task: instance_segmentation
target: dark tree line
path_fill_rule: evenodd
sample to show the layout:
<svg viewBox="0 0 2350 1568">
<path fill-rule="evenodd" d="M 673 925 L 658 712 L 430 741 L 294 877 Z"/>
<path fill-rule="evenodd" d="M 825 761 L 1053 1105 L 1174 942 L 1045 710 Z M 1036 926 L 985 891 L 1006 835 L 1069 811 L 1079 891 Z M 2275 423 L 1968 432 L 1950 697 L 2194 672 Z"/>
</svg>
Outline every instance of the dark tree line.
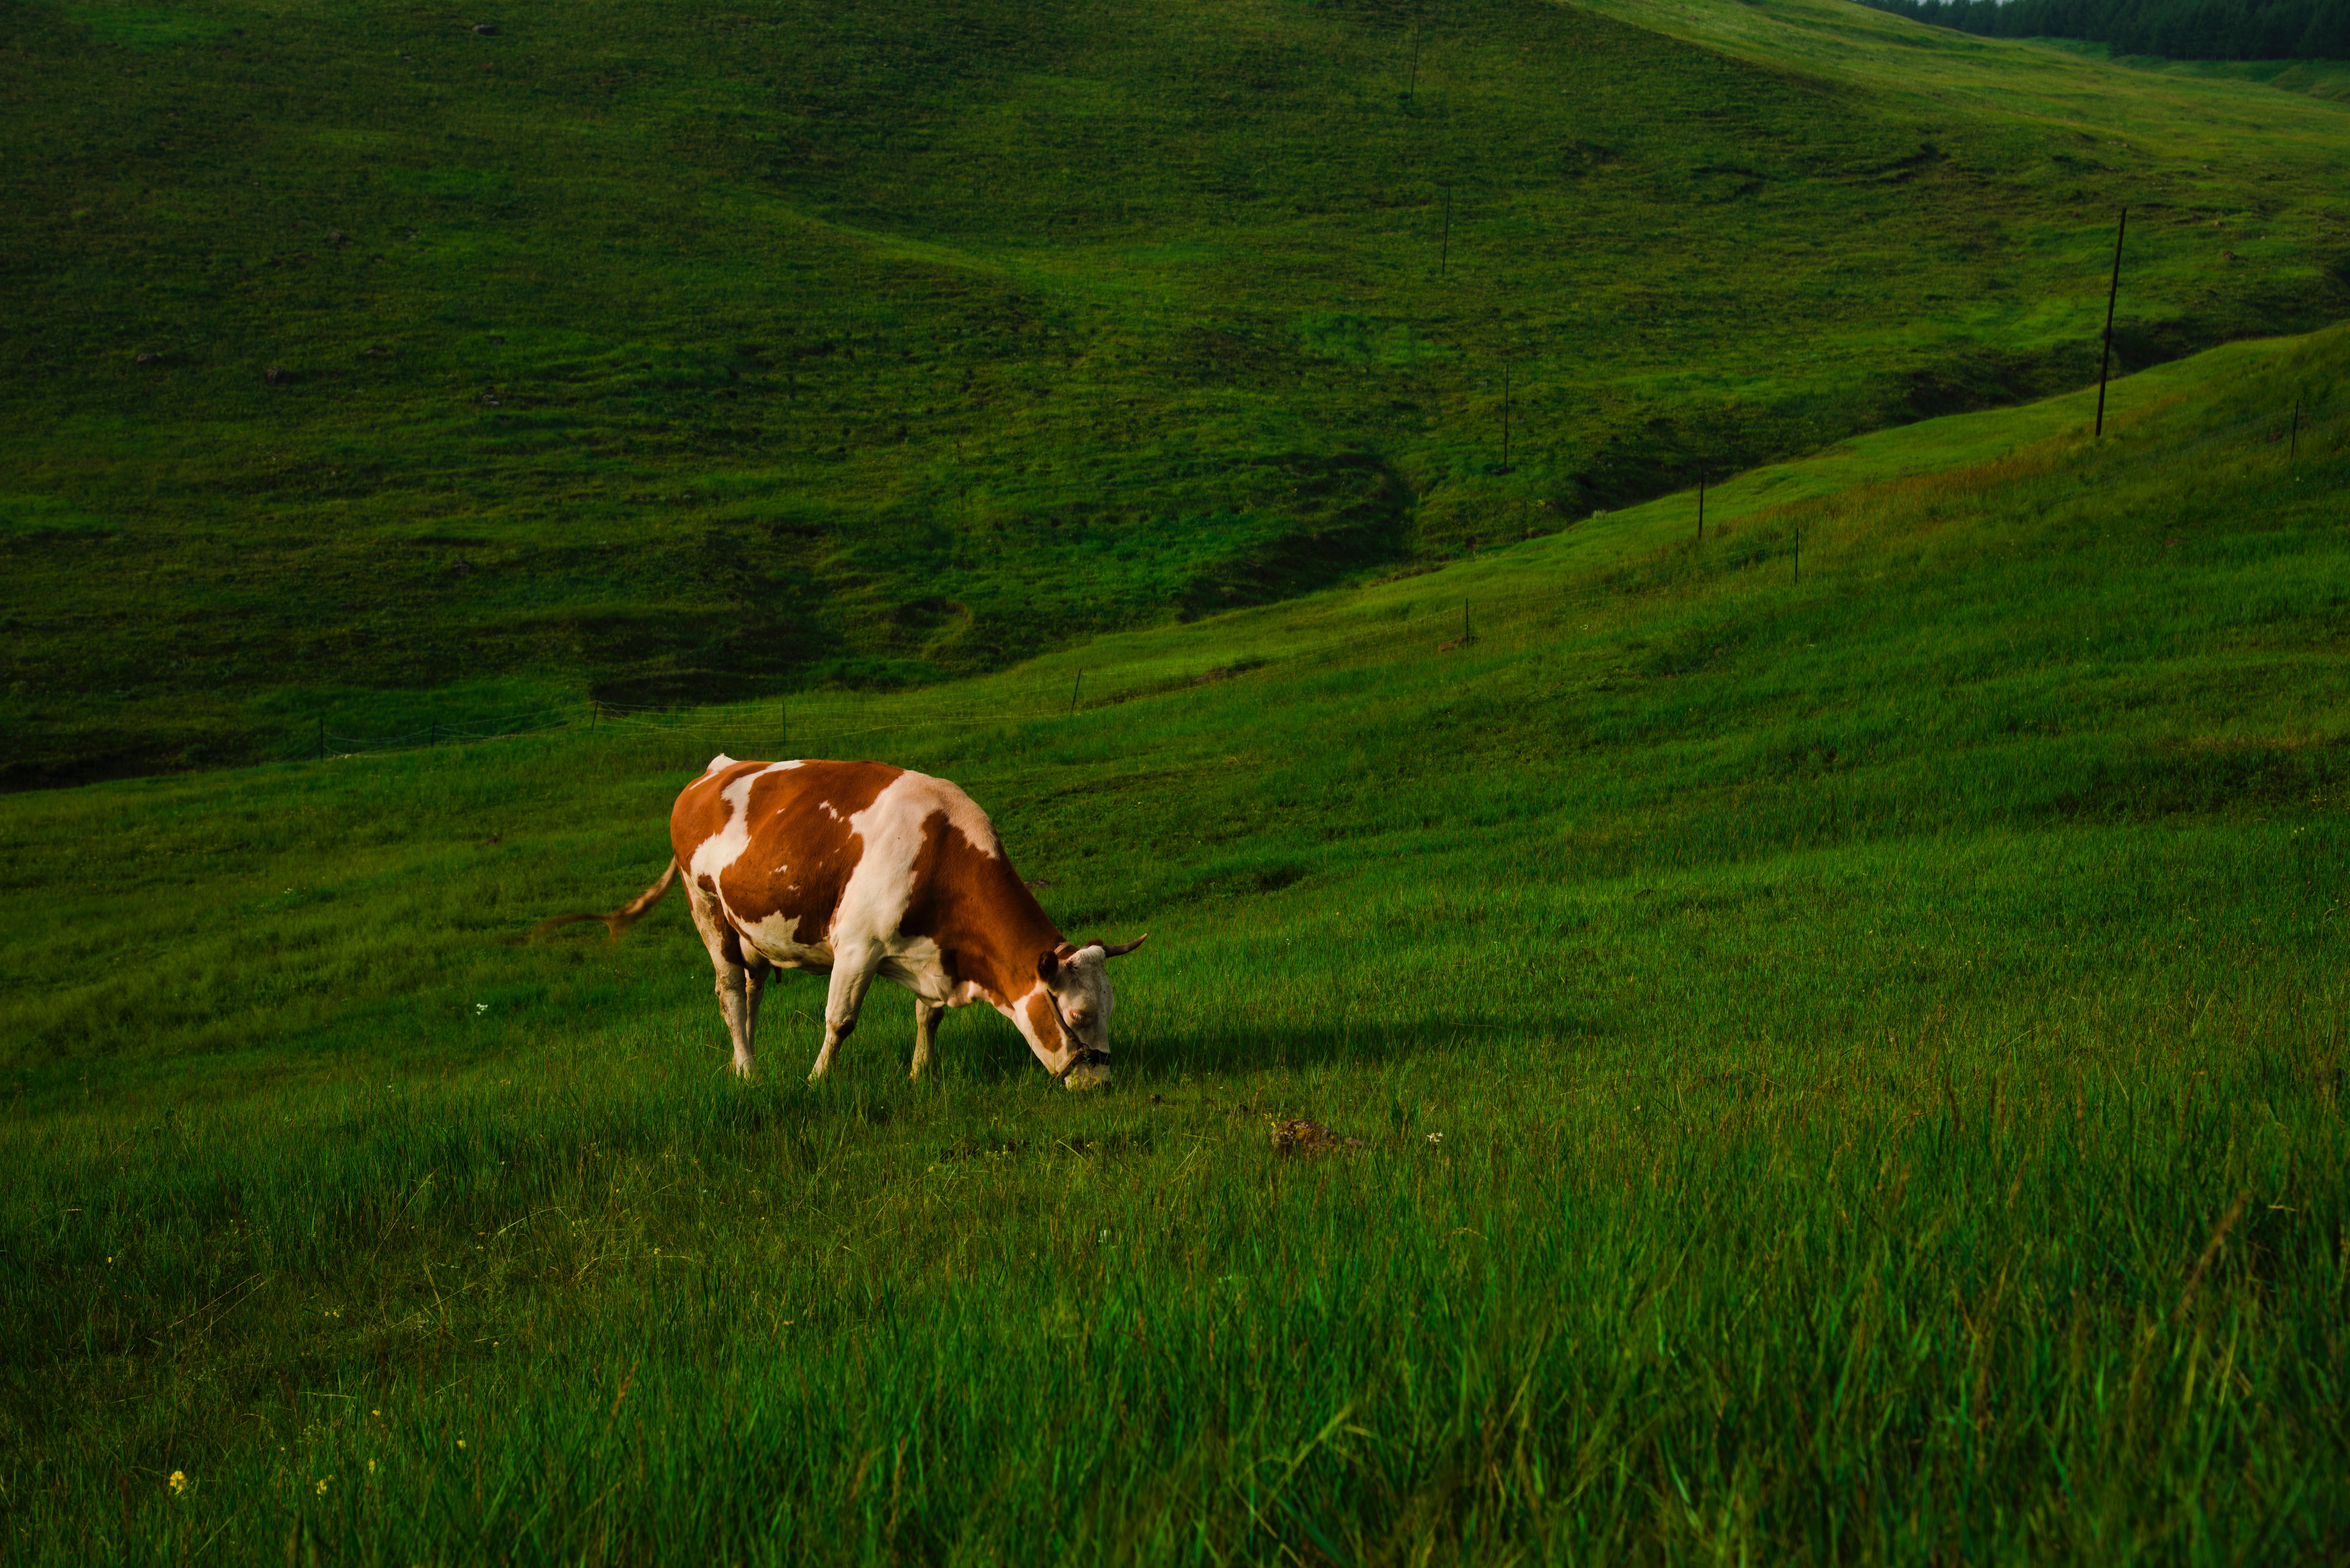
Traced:
<svg viewBox="0 0 2350 1568">
<path fill-rule="evenodd" d="M 2106 43 L 2116 55 L 2151 55 L 2180 59 L 2350 59 L 2350 0 L 1860 0 L 1865 5 L 1932 25 L 1998 37 L 2063 37 Z"/>
</svg>

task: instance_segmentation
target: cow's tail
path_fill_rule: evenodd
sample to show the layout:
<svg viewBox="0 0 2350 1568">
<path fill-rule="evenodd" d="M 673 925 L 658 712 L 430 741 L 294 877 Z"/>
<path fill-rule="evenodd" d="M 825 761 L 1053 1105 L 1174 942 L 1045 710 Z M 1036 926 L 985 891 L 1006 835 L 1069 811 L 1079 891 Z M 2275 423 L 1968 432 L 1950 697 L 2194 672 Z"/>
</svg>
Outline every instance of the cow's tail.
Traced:
<svg viewBox="0 0 2350 1568">
<path fill-rule="evenodd" d="M 657 904 L 677 879 L 680 870 L 679 863 L 673 857 L 660 878 L 633 899 L 618 909 L 608 912 L 576 912 L 555 917 L 536 927 L 530 934 L 534 940 L 566 924 L 593 920 L 606 923 L 610 941 L 617 941 L 629 927 Z"/>
</svg>

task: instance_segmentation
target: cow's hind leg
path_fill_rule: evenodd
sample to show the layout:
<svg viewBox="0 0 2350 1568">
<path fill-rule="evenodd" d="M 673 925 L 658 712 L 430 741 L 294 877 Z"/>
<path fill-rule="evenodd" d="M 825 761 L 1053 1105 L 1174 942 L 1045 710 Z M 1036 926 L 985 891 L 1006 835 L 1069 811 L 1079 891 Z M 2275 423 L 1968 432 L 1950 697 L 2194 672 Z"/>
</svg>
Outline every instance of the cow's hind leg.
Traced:
<svg viewBox="0 0 2350 1568">
<path fill-rule="evenodd" d="M 774 967 L 754 953 L 745 953 L 743 1055 L 748 1059 L 754 1053 L 756 1027 L 764 991 L 774 973 Z"/>
<path fill-rule="evenodd" d="M 756 1009 L 756 991 L 743 962 L 738 937 L 712 896 L 697 883 L 689 883 L 689 904 L 697 928 L 712 958 L 716 980 L 715 989 L 728 1029 L 733 1052 L 733 1070 L 745 1078 L 753 1075 L 752 1029 Z"/>
<path fill-rule="evenodd" d="M 882 955 L 879 951 L 853 952 L 836 950 L 826 1010 L 824 1044 L 809 1075 L 812 1081 L 826 1076 L 831 1068 L 839 1043 L 854 1031 L 861 1004 L 878 971 Z"/>
<path fill-rule="evenodd" d="M 910 1075 L 914 1079 L 920 1079 L 932 1064 L 934 1045 L 940 1025 L 947 1008 L 917 998 L 916 1003 L 916 1040 Z"/>
</svg>

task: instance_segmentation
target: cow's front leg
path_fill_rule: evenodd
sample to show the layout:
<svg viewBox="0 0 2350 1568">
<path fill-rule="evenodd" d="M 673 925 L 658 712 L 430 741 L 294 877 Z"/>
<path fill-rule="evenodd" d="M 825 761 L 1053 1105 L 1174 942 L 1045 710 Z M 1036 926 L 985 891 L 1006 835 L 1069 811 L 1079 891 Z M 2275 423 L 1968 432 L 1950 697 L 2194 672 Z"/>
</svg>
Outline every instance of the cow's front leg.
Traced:
<svg viewBox="0 0 2350 1568">
<path fill-rule="evenodd" d="M 934 1004 L 918 998 L 916 1002 L 916 1041 L 909 1077 L 919 1080 L 931 1065 L 937 1033 L 947 1010 L 944 1006 Z"/>
<path fill-rule="evenodd" d="M 822 1048 L 809 1075 L 811 1082 L 827 1075 L 838 1045 L 854 1030 L 861 1005 L 878 970 L 881 956 L 878 950 L 852 952 L 837 949 L 831 973 L 825 1020 L 825 1035 Z"/>
</svg>

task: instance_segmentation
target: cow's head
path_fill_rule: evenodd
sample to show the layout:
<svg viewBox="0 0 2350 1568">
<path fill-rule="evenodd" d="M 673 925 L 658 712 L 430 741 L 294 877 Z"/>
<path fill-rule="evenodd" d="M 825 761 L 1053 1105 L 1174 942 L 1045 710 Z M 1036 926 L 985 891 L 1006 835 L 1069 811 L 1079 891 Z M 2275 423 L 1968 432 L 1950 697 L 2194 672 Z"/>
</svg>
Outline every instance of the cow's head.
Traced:
<svg viewBox="0 0 2350 1568">
<path fill-rule="evenodd" d="M 1107 969 L 1107 960 L 1134 951 L 1148 937 L 1121 944 L 1094 943 L 1081 947 L 1066 943 L 1039 954 L 1037 974 L 1053 1017 L 1038 1033 L 1045 1041 L 1057 1046 L 1058 1054 L 1048 1063 L 1070 1090 L 1105 1085 L 1109 1080 L 1108 1022 L 1115 1003 Z"/>
</svg>

